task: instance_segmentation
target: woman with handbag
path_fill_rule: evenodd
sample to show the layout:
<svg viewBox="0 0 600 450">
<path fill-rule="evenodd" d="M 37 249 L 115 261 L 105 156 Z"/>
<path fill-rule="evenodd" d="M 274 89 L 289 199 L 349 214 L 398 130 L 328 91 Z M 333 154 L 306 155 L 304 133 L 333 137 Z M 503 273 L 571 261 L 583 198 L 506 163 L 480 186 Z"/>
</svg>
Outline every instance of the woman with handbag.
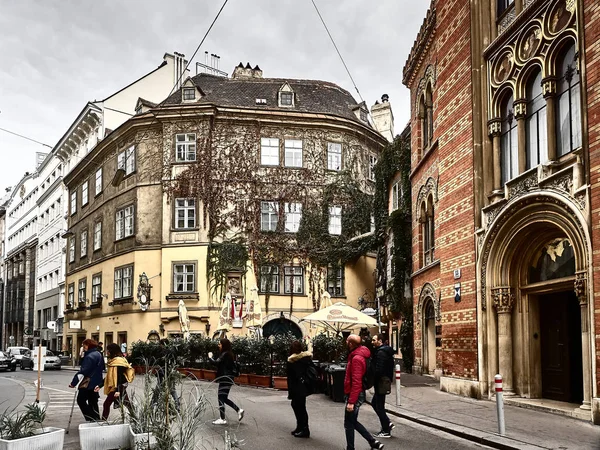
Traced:
<svg viewBox="0 0 600 450">
<path fill-rule="evenodd" d="M 303 350 L 301 342 L 295 341 L 291 343 L 290 354 L 287 363 L 288 399 L 291 399 L 291 404 L 296 420 L 296 429 L 290 433 L 295 437 L 302 438 L 306 438 L 310 437 L 308 414 L 306 408 L 306 397 L 311 393 L 307 387 L 307 377 L 308 369 L 312 364 L 312 353 Z"/>
<path fill-rule="evenodd" d="M 98 392 L 103 386 L 106 397 L 103 407 L 102 419 L 107 420 L 110 413 L 110 407 L 114 403 L 116 408 L 122 404 L 131 411 L 131 403 L 127 394 L 128 383 L 132 383 L 135 375 L 134 370 L 129 363 L 123 356 L 121 349 L 118 344 L 112 343 L 107 346 L 108 368 L 106 378 L 99 383 L 94 390 Z"/>
<path fill-rule="evenodd" d="M 225 403 L 237 412 L 239 422 L 244 418 L 244 410 L 239 408 L 233 401 L 228 398 L 231 388 L 233 384 L 233 380 L 236 375 L 236 370 L 235 357 L 232 351 L 231 342 L 225 338 L 221 338 L 218 346 L 220 353 L 219 357 L 215 360 L 211 351 L 208 355 L 210 362 L 217 366 L 216 379 L 219 383 L 218 394 L 218 398 L 220 418 L 212 422 L 214 425 L 222 425 L 227 424 L 225 417 Z"/>
<path fill-rule="evenodd" d="M 99 395 L 94 388 L 102 382 L 102 375 L 105 368 L 104 360 L 102 356 L 97 350 L 97 341 L 90 339 L 85 339 L 82 345 L 84 351 L 84 355 L 81 364 L 80 369 L 75 375 L 69 387 L 71 388 L 78 387 L 77 403 L 86 421 L 91 422 L 100 420 L 98 404 Z M 83 377 L 80 382 L 80 376 Z"/>
</svg>

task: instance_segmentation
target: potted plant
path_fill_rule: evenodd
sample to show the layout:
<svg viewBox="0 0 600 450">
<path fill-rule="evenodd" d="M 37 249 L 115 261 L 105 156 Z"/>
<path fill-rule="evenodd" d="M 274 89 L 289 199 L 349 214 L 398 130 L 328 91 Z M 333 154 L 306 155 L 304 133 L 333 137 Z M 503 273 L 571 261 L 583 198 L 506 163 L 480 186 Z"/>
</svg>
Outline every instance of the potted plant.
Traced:
<svg viewBox="0 0 600 450">
<path fill-rule="evenodd" d="M 79 425 L 79 437 L 81 450 L 95 450 L 114 449 L 127 448 L 130 444 L 130 427 L 128 423 L 115 424 L 111 424 L 104 422 L 87 422 Z"/>
<path fill-rule="evenodd" d="M 43 427 L 43 422 L 46 416 L 46 411 L 36 404 L 25 406 L 26 410 L 23 412 L 16 412 L 7 410 L 0 414 L 0 450 L 26 450 L 39 448 L 43 448 L 49 450 L 59 450 L 63 448 L 65 430 L 52 427 Z"/>
<path fill-rule="evenodd" d="M 234 378 L 235 384 L 242 384 L 246 385 L 249 384 L 248 377 L 248 366 L 250 362 L 249 355 L 249 348 L 251 340 L 245 336 L 237 337 L 232 339 L 232 350 L 241 368 L 239 376 Z"/>
<path fill-rule="evenodd" d="M 248 366 L 249 371 L 248 376 L 248 381 L 250 385 L 269 387 L 271 383 L 270 370 L 270 365 L 271 351 L 269 341 L 265 339 L 252 339 L 249 341 L 248 354 L 248 359 L 250 363 Z"/>
<path fill-rule="evenodd" d="M 210 381 L 215 380 L 216 376 L 216 370 L 213 364 L 209 361 L 208 357 L 208 353 L 212 352 L 215 358 L 219 356 L 218 341 L 206 337 L 204 345 L 205 345 L 205 352 L 202 357 L 203 379 Z"/>
</svg>

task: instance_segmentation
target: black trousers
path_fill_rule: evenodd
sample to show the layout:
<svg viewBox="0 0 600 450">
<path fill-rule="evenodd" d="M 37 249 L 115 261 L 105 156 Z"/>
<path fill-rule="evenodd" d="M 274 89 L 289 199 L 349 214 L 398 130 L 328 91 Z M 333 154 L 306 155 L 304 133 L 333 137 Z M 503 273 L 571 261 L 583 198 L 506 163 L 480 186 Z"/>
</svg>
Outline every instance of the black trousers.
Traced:
<svg viewBox="0 0 600 450">
<path fill-rule="evenodd" d="M 381 426 L 381 430 L 386 432 L 390 432 L 390 420 L 386 413 L 385 406 L 385 400 L 386 394 L 380 394 L 374 393 L 371 404 L 378 417 L 380 421 Z"/>
<path fill-rule="evenodd" d="M 99 394 L 95 392 L 91 389 L 79 389 L 77 397 L 77 403 L 86 421 L 91 422 L 100 420 L 99 408 L 98 406 Z"/>
<path fill-rule="evenodd" d="M 292 398 L 291 402 L 291 406 L 294 412 L 296 420 L 297 425 L 296 429 L 300 431 L 308 429 L 309 421 L 308 414 L 306 408 L 306 396 L 298 396 Z"/>
<path fill-rule="evenodd" d="M 220 415 L 220 419 L 225 419 L 225 403 L 232 408 L 237 412 L 239 412 L 239 407 L 231 400 L 228 397 L 230 391 L 232 386 L 231 382 L 227 382 L 223 383 L 219 383 L 218 394 L 218 399 Z"/>
</svg>

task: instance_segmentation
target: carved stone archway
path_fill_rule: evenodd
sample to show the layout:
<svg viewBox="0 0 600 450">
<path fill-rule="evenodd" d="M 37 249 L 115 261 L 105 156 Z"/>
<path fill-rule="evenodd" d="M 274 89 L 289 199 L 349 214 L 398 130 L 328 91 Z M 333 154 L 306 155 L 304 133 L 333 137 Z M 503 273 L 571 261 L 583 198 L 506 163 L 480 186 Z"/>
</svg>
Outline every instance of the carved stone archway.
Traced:
<svg viewBox="0 0 600 450">
<path fill-rule="evenodd" d="M 287 313 L 283 313 L 284 318 L 291 321 L 297 325 L 300 329 L 304 337 L 308 336 L 308 331 L 306 327 L 305 322 L 300 322 L 299 318 L 292 314 Z M 278 319 L 281 317 L 281 313 L 272 313 L 267 315 L 263 319 L 263 325 L 272 320 Z"/>
</svg>

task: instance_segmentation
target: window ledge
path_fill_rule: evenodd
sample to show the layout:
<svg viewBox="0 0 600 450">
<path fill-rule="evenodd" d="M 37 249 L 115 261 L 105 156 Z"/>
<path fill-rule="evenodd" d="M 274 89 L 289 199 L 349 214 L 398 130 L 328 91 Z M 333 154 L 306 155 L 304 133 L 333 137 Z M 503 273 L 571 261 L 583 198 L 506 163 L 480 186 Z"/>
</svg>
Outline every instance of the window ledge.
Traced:
<svg viewBox="0 0 600 450">
<path fill-rule="evenodd" d="M 116 243 L 121 242 L 125 240 L 129 239 L 133 237 L 135 237 L 135 233 L 133 234 L 119 239 L 115 239 L 114 242 Z"/>
<path fill-rule="evenodd" d="M 178 161 L 176 160 L 172 161 L 172 164 L 175 165 L 184 165 L 194 163 L 198 162 L 197 161 L 197 159 L 193 160 L 187 161 Z"/>
<path fill-rule="evenodd" d="M 175 301 L 184 300 L 184 301 L 188 300 L 195 301 L 199 301 L 199 293 L 197 292 L 182 292 L 174 293 L 174 292 L 169 294 L 165 297 L 167 301 Z"/>
<path fill-rule="evenodd" d="M 440 261 L 441 260 L 437 259 L 431 263 L 419 269 L 411 274 L 411 279 L 431 269 L 436 266 L 440 266 Z"/>
<path fill-rule="evenodd" d="M 200 230 L 199 227 L 194 227 L 196 228 L 171 228 L 171 232 L 187 232 L 198 231 Z"/>
<path fill-rule="evenodd" d="M 109 306 L 121 305 L 126 304 L 133 304 L 134 301 L 132 296 L 128 297 L 124 297 L 115 299 L 111 302 L 110 301 Z"/>
</svg>

